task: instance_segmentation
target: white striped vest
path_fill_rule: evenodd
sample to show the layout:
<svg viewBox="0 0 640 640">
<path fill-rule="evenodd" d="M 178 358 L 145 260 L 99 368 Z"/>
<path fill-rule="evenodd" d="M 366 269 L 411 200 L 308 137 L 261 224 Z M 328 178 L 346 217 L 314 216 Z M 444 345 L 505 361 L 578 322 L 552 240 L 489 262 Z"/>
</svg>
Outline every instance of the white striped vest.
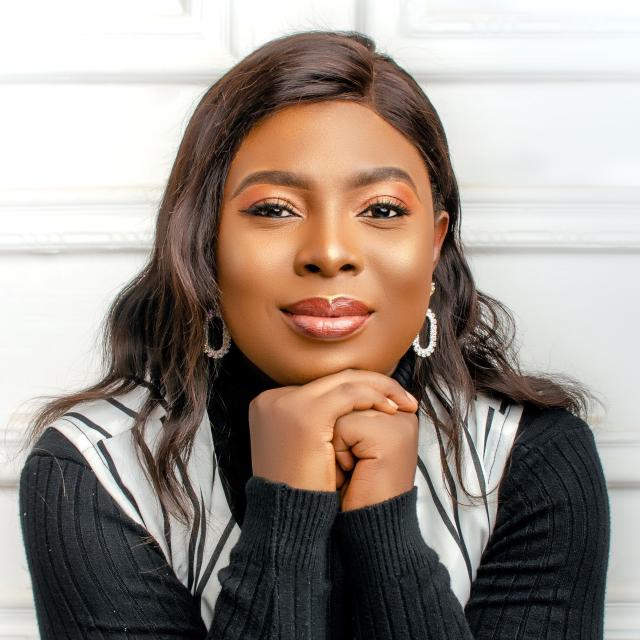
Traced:
<svg viewBox="0 0 640 640">
<path fill-rule="evenodd" d="M 83 455 L 101 483 L 125 513 L 154 537 L 177 577 L 199 602 L 203 622 L 209 628 L 220 587 L 217 572 L 229 564 L 229 555 L 241 531 L 232 516 L 219 475 L 209 418 L 206 408 L 196 434 L 191 458 L 186 466 L 187 481 L 185 485 L 194 508 L 195 521 L 187 528 L 162 509 L 160 502 L 136 455 L 132 431 L 135 414 L 142 406 L 150 391 L 139 384 L 132 391 L 104 400 L 80 403 L 51 425 L 67 437 Z M 448 569 L 453 591 L 463 607 L 469 599 L 471 584 L 496 521 L 498 492 L 494 492 L 485 499 L 470 501 L 463 492 L 452 460 L 445 466 L 443 478 L 440 450 L 446 450 L 446 440 L 421 408 L 419 415 L 419 446 L 415 482 L 417 489 L 417 512 L 420 529 L 427 544 L 436 551 L 442 564 Z M 463 427 L 462 460 L 465 487 L 474 495 L 491 491 L 499 481 L 510 453 L 523 409 L 523 405 L 504 403 L 479 392 L 473 403 Z M 153 456 L 166 412 L 160 405 L 149 416 L 145 434 L 145 441 Z M 428 388 L 429 396 L 439 416 L 443 415 L 444 409 Z M 461 504 L 454 508 L 450 494 L 456 495 Z M 177 476 L 185 482 L 183 471 Z"/>
</svg>

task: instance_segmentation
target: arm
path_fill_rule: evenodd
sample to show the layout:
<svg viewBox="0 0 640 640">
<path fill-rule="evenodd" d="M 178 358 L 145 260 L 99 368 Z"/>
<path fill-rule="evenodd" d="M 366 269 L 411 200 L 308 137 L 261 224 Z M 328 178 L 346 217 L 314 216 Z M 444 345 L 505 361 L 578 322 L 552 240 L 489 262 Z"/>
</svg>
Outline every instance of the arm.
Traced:
<svg viewBox="0 0 640 640">
<path fill-rule="evenodd" d="M 298 489 L 253 475 L 246 484 L 247 508 L 241 534 L 230 554 L 230 565 L 217 572 L 222 589 L 216 601 L 213 621 L 207 638 L 276 638 L 285 640 L 326 639 L 331 584 L 328 574 L 329 538 L 339 505 L 338 493 Z"/>
<path fill-rule="evenodd" d="M 379 504 L 338 515 L 336 526 L 356 608 L 357 637 L 512 640 L 516 637 L 534 637 L 540 639 L 599 639 L 603 638 L 604 598 L 610 534 L 609 504 L 604 476 L 591 430 L 583 421 L 567 413 L 551 438 L 523 439 L 513 450 L 511 469 L 501 489 L 497 523 L 484 555 L 464 611 L 450 588 L 448 571 L 420 535 L 416 511 L 417 488 Z"/>
<path fill-rule="evenodd" d="M 230 638 L 312 637 L 311 632 L 321 631 L 325 619 L 328 595 L 323 552 L 338 506 L 337 493 L 307 492 L 254 477 L 247 484 L 247 510 L 241 536 L 231 552 L 230 564 L 218 572 L 222 587 L 209 633 L 205 627 L 193 597 L 176 576 L 156 544 L 141 544 L 141 538 L 149 534 L 121 511 L 90 469 L 79 461 L 40 453 L 30 456 L 22 470 L 19 495 L 21 522 L 41 638 L 85 638 L 99 630 L 103 638 Z"/>
</svg>

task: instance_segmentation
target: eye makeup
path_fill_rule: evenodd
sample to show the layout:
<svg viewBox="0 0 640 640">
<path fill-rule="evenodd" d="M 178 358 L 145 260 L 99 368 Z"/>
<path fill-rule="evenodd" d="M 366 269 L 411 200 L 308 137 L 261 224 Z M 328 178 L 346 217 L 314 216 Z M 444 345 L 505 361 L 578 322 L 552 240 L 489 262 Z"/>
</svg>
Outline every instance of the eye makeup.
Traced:
<svg viewBox="0 0 640 640">
<path fill-rule="evenodd" d="M 269 212 L 280 212 L 287 211 L 294 214 L 292 204 L 280 198 L 275 198 L 259 202 L 245 209 L 239 211 L 244 214 L 260 217 L 283 219 L 296 216 L 269 215 Z M 374 200 L 364 209 L 362 213 L 379 209 L 390 211 L 395 211 L 396 215 L 386 216 L 388 217 L 364 216 L 379 220 L 390 220 L 410 215 L 410 210 L 397 200 L 388 196 L 384 196 Z"/>
</svg>

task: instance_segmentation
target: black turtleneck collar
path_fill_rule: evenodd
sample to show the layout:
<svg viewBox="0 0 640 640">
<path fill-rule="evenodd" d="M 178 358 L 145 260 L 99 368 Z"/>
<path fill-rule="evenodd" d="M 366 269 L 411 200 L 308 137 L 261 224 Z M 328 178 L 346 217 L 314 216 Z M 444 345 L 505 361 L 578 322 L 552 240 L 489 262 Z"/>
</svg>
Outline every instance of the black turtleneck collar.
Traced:
<svg viewBox="0 0 640 640">
<path fill-rule="evenodd" d="M 265 390 L 282 386 L 256 366 L 232 341 L 230 351 L 217 363 L 218 375 L 214 376 L 214 363 L 210 360 L 209 375 L 210 382 L 208 408 L 217 459 L 225 493 L 235 520 L 241 525 L 246 504 L 244 489 L 246 482 L 252 474 L 249 425 L 248 420 L 248 406 L 252 399 Z M 391 376 L 410 392 L 415 356 L 413 349 L 409 348 L 402 357 Z"/>
</svg>

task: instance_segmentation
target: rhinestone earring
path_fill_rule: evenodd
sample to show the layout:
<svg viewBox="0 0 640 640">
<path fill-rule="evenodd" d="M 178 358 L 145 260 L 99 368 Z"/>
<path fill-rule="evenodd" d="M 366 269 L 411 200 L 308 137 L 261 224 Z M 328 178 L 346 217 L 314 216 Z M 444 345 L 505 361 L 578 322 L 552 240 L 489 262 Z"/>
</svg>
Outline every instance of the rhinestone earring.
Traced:
<svg viewBox="0 0 640 640">
<path fill-rule="evenodd" d="M 215 359 L 219 359 L 229 352 L 231 340 L 222 316 L 214 316 L 213 311 L 207 311 L 207 319 L 205 322 L 204 330 L 205 336 L 204 353 L 209 357 Z M 209 321 L 214 317 L 218 317 L 222 324 L 222 344 L 220 348 L 216 350 L 212 349 L 208 343 Z"/>
<path fill-rule="evenodd" d="M 419 342 L 420 336 L 419 332 L 413 341 L 412 345 L 415 352 L 419 357 L 429 357 L 435 349 L 437 341 L 437 320 L 433 311 L 429 308 L 426 313 L 426 315 L 429 319 L 429 344 L 425 347 L 421 347 Z M 431 295 L 435 290 L 435 283 L 431 282 Z"/>
</svg>

